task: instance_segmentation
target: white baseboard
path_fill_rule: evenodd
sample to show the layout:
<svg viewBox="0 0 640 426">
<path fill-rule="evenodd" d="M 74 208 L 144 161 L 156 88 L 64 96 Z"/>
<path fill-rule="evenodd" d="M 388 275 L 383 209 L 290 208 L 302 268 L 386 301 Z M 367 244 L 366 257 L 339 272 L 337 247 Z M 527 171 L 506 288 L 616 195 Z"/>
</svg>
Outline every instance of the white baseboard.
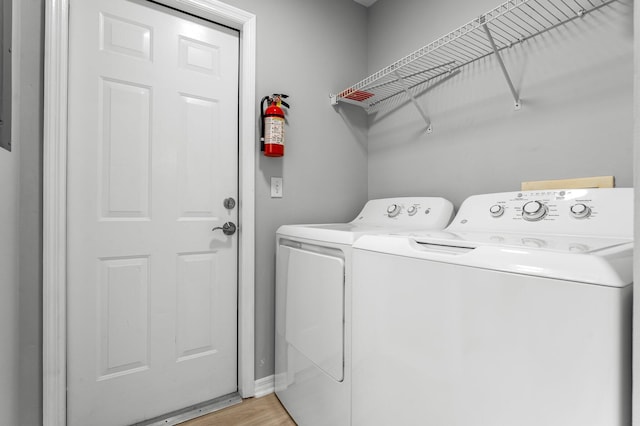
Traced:
<svg viewBox="0 0 640 426">
<path fill-rule="evenodd" d="M 257 380 L 255 382 L 255 386 L 254 397 L 257 398 L 273 393 L 275 390 L 275 383 L 274 374 Z"/>
</svg>

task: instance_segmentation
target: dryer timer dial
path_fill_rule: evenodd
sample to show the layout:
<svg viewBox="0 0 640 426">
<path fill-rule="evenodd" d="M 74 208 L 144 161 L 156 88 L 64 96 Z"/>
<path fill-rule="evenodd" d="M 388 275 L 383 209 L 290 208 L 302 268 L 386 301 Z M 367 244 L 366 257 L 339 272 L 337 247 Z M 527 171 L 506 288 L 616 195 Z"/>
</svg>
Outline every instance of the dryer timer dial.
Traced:
<svg viewBox="0 0 640 426">
<path fill-rule="evenodd" d="M 503 206 L 498 204 L 497 204 L 490 206 L 489 211 L 490 215 L 495 218 L 500 217 L 504 214 L 505 210 Z"/>
<path fill-rule="evenodd" d="M 390 204 L 387 209 L 387 213 L 388 217 L 392 218 L 397 216 L 400 212 L 401 208 L 399 205 L 395 204 Z"/>
</svg>

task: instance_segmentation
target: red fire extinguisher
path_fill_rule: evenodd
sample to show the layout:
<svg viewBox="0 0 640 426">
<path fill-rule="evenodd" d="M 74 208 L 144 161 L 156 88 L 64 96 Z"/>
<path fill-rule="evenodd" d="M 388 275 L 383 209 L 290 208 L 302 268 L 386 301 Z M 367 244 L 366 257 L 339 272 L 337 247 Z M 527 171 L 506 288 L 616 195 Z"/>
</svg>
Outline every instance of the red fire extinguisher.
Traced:
<svg viewBox="0 0 640 426">
<path fill-rule="evenodd" d="M 261 102 L 261 151 L 264 151 L 264 155 L 270 157 L 280 157 L 284 155 L 285 129 L 285 114 L 281 107 L 282 106 L 289 108 L 288 104 L 281 99 L 289 97 L 284 94 L 272 94 L 274 95 L 264 97 Z M 264 109 L 265 102 L 268 102 L 268 108 Z"/>
</svg>

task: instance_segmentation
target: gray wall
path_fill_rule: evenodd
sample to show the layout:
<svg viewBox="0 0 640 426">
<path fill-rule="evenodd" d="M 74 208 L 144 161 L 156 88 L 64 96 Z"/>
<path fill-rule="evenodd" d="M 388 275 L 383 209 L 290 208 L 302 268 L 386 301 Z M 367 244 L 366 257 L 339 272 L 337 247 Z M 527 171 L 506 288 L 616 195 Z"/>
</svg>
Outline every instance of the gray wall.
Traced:
<svg viewBox="0 0 640 426">
<path fill-rule="evenodd" d="M 504 58 L 523 103 L 521 111 L 513 111 L 513 100 L 495 58 L 481 60 L 447 82 L 418 98 L 432 118 L 433 134 L 424 134 L 425 123 L 411 103 L 369 117 L 369 198 L 398 195 L 442 195 L 458 205 L 470 194 L 518 190 L 522 181 L 606 175 L 615 175 L 617 186 L 632 186 L 632 113 L 633 37 L 631 1 L 623 0 L 603 10 L 505 51 Z M 372 73 L 484 13 L 498 4 L 495 0 L 379 0 L 369 11 L 368 72 Z"/>
<path fill-rule="evenodd" d="M 17 242 L 19 221 L 18 217 L 19 167 L 19 152 L 16 134 L 19 133 L 14 130 L 13 147 L 12 153 L 0 148 L 0 291 L 2 295 L 0 299 L 0 341 L 2 345 L 0 352 L 0 424 L 18 424 L 18 353 L 18 342 L 19 338 L 18 329 L 18 263 Z M 17 122 L 18 115 L 15 107 L 18 99 L 17 83 L 14 87 L 13 117 L 13 124 Z M 16 27 L 17 21 L 12 25 Z M 14 67 L 14 73 L 18 69 Z"/>
<path fill-rule="evenodd" d="M 20 352 L 19 379 L 19 403 L 20 425 L 37 425 L 42 423 L 42 249 L 42 168 L 44 44 L 44 16 L 45 0 L 19 0 L 21 12 L 20 95 L 20 180 L 19 203 L 20 207 L 19 242 L 19 348 Z"/>
<path fill-rule="evenodd" d="M 0 197 L 0 280 L 0 339 L 2 346 L 0 353 L 0 425 L 41 425 L 41 200 L 42 85 L 43 45 L 42 45 L 44 0 L 13 0 L 14 31 L 12 55 L 13 61 L 13 152 L 0 150 Z"/>
<path fill-rule="evenodd" d="M 17 245 L 18 209 L 18 151 L 10 152 L 0 149 L 0 180 L 1 184 L 0 195 L 3 199 L 0 203 L 0 275 L 0 290 L 3 294 L 0 298 L 0 339 L 2 346 L 0 353 L 0 424 L 17 424 L 18 406 L 18 339 L 18 257 L 16 249 Z"/>
<path fill-rule="evenodd" d="M 256 380 L 274 373 L 274 329 L 275 231 L 280 225 L 288 223 L 314 223 L 352 220 L 367 199 L 366 117 L 359 109 L 343 108 L 336 111 L 329 104 L 329 92 L 340 90 L 357 81 L 366 73 L 366 9 L 352 1 L 340 0 L 226 0 L 227 3 L 257 15 L 257 68 L 256 105 L 263 96 L 275 93 L 288 93 L 291 106 L 287 119 L 285 156 L 280 159 L 258 157 L 256 175 Z M 270 180 L 271 176 L 283 176 L 283 199 L 270 199 Z"/>
</svg>

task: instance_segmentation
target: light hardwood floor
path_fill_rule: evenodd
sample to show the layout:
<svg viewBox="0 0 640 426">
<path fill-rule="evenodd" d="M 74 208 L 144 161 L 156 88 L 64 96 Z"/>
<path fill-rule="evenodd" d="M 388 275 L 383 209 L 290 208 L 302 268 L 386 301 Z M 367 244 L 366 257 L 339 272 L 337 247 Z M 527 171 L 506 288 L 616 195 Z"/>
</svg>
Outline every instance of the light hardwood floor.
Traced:
<svg viewBox="0 0 640 426">
<path fill-rule="evenodd" d="M 179 424 L 181 426 L 296 426 L 296 424 L 290 417 L 275 395 L 274 393 L 260 398 L 250 398 L 246 399 L 241 403 L 201 417 Z"/>
</svg>

